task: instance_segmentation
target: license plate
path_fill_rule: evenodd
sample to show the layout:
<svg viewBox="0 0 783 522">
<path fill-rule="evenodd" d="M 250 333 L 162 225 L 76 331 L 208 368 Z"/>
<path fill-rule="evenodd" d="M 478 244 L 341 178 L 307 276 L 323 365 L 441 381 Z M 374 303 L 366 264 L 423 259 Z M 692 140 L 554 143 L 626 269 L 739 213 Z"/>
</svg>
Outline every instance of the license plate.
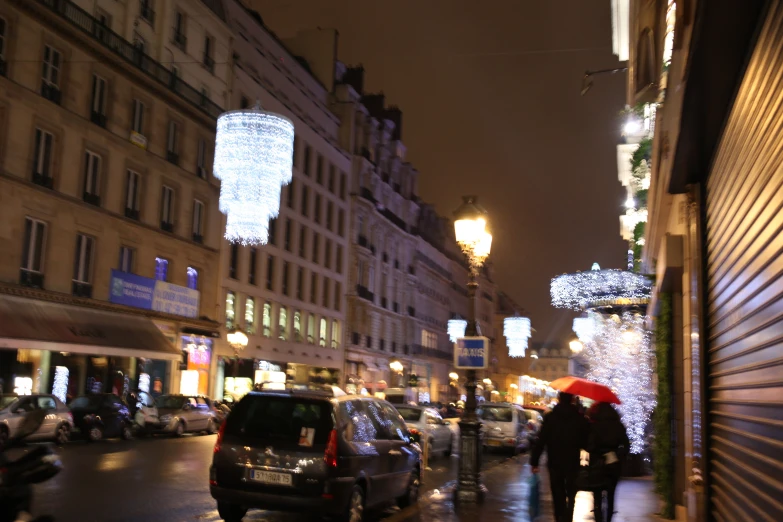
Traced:
<svg viewBox="0 0 783 522">
<path fill-rule="evenodd" d="M 283 473 L 270 472 L 261 470 L 251 470 L 250 478 L 255 481 L 257 481 L 265 484 L 285 486 L 292 486 L 292 475 Z"/>
<path fill-rule="evenodd" d="M 487 443 L 488 446 L 502 446 L 502 441 L 498 440 L 488 440 Z"/>
</svg>

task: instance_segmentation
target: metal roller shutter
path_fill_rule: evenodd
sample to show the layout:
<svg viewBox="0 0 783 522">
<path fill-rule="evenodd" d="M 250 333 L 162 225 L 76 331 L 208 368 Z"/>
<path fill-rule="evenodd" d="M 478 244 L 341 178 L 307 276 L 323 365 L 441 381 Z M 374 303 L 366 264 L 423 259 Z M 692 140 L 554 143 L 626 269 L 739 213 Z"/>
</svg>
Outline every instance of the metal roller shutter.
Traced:
<svg viewBox="0 0 783 522">
<path fill-rule="evenodd" d="M 706 184 L 706 269 L 708 345 L 707 364 L 709 494 L 712 517 L 719 520 L 783 521 L 783 2 L 772 2 L 738 91 Z"/>
</svg>

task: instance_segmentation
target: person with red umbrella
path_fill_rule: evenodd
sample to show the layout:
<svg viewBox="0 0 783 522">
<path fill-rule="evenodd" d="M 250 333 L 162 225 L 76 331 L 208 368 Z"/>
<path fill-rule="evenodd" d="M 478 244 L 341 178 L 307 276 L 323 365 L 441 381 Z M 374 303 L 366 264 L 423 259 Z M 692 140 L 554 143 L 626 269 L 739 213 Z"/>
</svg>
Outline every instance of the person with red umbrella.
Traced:
<svg viewBox="0 0 783 522">
<path fill-rule="evenodd" d="M 587 449 L 590 455 L 590 463 L 602 466 L 604 482 L 602 486 L 593 491 L 594 505 L 594 517 L 596 522 L 611 522 L 614 512 L 615 491 L 621 474 L 621 461 L 627 455 L 630 445 L 626 430 L 616 410 L 607 402 L 597 402 L 590 408 L 589 415 L 592 424 Z M 603 491 L 607 493 L 607 506 L 605 516 L 603 505 Z"/>
</svg>

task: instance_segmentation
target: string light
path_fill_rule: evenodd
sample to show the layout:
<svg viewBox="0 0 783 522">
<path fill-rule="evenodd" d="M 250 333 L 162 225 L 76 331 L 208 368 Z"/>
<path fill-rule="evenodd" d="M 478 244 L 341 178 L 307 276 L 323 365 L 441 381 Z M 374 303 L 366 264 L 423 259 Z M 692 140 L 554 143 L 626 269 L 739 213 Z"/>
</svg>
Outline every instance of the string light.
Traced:
<svg viewBox="0 0 783 522">
<path fill-rule="evenodd" d="M 508 317 L 504 319 L 504 334 L 509 351 L 509 357 L 524 357 L 528 344 L 528 340 L 531 336 L 531 323 L 529 318 L 525 317 Z"/>
<path fill-rule="evenodd" d="M 52 394 L 62 401 L 63 403 L 67 402 L 67 392 L 69 377 L 69 368 L 62 366 L 56 366 L 55 371 Z"/>
<path fill-rule="evenodd" d="M 247 244 L 267 244 L 269 232 L 269 220 L 279 214 L 281 187 L 292 180 L 294 127 L 290 120 L 277 114 L 256 110 L 241 110 L 224 113 L 218 118 L 215 150 L 214 173 L 221 182 L 219 208 L 226 216 L 226 240 Z"/>
<path fill-rule="evenodd" d="M 642 304 L 648 302 L 652 285 L 649 280 L 641 275 L 626 271 L 614 270 L 602 270 L 596 263 L 590 271 L 565 274 L 551 279 L 550 291 L 553 306 L 557 308 L 567 308 L 575 310 L 584 310 L 592 306 L 613 305 Z"/>
<path fill-rule="evenodd" d="M 456 318 L 458 319 L 450 319 L 447 324 L 447 330 L 449 338 L 452 343 L 456 343 L 458 339 L 463 338 L 465 334 L 467 326 L 467 320 Z"/>
</svg>

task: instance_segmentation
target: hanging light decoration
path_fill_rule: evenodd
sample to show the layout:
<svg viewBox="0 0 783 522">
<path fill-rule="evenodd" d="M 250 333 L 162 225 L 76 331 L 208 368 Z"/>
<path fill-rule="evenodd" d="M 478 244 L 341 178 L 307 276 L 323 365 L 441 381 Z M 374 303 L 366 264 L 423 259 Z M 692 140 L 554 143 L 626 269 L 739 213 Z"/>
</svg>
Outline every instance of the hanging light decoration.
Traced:
<svg viewBox="0 0 783 522">
<path fill-rule="evenodd" d="M 514 317 L 508 317 L 504 319 L 504 334 L 509 351 L 509 357 L 524 357 L 528 344 L 528 340 L 531 336 L 531 323 L 529 318 L 516 316 Z"/>
<path fill-rule="evenodd" d="M 456 343 L 458 339 L 463 338 L 465 334 L 467 326 L 467 321 L 459 317 L 448 320 L 447 325 L 447 330 L 449 338 L 452 343 Z"/>
<path fill-rule="evenodd" d="M 214 166 L 214 175 L 222 181 L 219 204 L 220 211 L 226 214 L 226 240 L 247 244 L 267 244 L 269 232 L 269 220 L 279 214 L 281 187 L 292 180 L 294 129 L 293 123 L 285 117 L 260 110 L 258 103 L 255 109 L 250 109 L 227 112 L 218 117 Z"/>
<path fill-rule="evenodd" d="M 617 270 L 603 270 L 595 263 L 590 271 L 564 274 L 551 280 L 550 290 L 553 307 L 581 310 L 597 306 L 630 305 L 635 304 L 646 304 L 649 300 L 651 289 L 651 282 L 643 276 L 632 272 Z"/>
<path fill-rule="evenodd" d="M 69 377 L 69 368 L 62 366 L 56 366 L 55 371 L 52 394 L 65 404 L 67 397 L 67 393 Z"/>
</svg>

